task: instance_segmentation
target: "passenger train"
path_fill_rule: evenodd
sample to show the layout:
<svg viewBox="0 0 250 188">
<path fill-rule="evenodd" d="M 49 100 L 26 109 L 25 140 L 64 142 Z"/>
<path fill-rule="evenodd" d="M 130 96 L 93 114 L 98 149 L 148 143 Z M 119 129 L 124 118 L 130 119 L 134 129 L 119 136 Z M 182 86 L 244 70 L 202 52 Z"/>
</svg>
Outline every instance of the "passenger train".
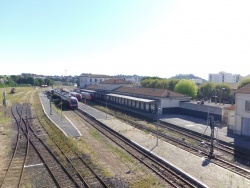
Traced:
<svg viewBox="0 0 250 188">
<path fill-rule="evenodd" d="M 69 92 L 70 95 L 77 98 L 78 101 L 81 101 L 82 99 L 82 95 L 80 93 L 74 92 Z"/>
<path fill-rule="evenodd" d="M 86 100 L 84 99 L 90 100 L 94 100 L 94 98 L 93 94 L 86 92 L 81 92 L 82 98 L 82 99 Z"/>
<path fill-rule="evenodd" d="M 52 96 L 52 97 L 55 96 L 61 99 L 63 103 L 62 105 L 65 107 L 69 108 L 73 110 L 78 108 L 78 102 L 77 98 L 65 93 L 61 92 L 58 90 L 51 90 Z"/>
</svg>

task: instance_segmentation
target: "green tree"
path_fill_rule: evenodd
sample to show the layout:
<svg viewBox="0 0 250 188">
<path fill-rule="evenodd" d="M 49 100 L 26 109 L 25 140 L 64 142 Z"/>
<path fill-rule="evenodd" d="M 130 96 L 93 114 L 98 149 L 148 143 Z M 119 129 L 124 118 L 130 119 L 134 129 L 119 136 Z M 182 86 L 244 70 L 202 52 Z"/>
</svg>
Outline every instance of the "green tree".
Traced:
<svg viewBox="0 0 250 188">
<path fill-rule="evenodd" d="M 175 86 L 174 91 L 180 93 L 187 95 L 193 98 L 196 96 L 198 89 L 197 85 L 192 81 L 184 79 L 180 80 Z"/>
<path fill-rule="evenodd" d="M 33 77 L 26 77 L 26 84 L 29 84 L 33 86 L 35 82 Z"/>
<path fill-rule="evenodd" d="M 238 89 L 250 83 L 250 78 L 247 78 L 240 80 L 238 84 Z"/>
<path fill-rule="evenodd" d="M 17 85 L 16 82 L 15 82 L 10 78 L 12 77 L 7 77 L 7 81 L 6 84 L 11 87 L 15 87 Z"/>
<path fill-rule="evenodd" d="M 201 85 L 200 84 L 199 90 L 199 94 L 201 98 L 209 99 L 213 96 L 215 92 L 214 91 L 216 85 L 214 84 L 216 83 L 208 82 L 206 83 L 205 83 Z"/>
<path fill-rule="evenodd" d="M 44 79 L 45 84 L 49 86 L 53 85 L 54 81 L 50 79 L 46 78 L 47 79 Z"/>
<path fill-rule="evenodd" d="M 36 78 L 34 84 L 35 82 L 35 86 L 40 86 L 44 85 L 44 79 L 38 78 Z"/>
<path fill-rule="evenodd" d="M 229 100 L 231 92 L 231 88 L 229 84 L 223 83 L 219 84 L 216 84 L 215 88 L 215 92 L 218 100 L 217 102 L 224 103 L 225 100 Z"/>
<path fill-rule="evenodd" d="M 10 78 L 16 83 L 18 83 L 18 81 L 20 78 L 20 76 L 15 75 L 11 75 Z"/>
<path fill-rule="evenodd" d="M 181 80 L 177 79 L 173 78 L 174 79 L 169 79 L 168 82 L 168 89 L 172 91 L 174 91 L 176 84 Z"/>
</svg>

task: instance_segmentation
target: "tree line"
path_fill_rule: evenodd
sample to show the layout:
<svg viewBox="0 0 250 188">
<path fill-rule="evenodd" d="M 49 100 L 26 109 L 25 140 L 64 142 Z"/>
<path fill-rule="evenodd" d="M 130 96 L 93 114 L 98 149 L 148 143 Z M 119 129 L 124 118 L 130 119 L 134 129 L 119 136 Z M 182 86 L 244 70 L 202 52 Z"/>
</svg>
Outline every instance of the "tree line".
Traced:
<svg viewBox="0 0 250 188">
<path fill-rule="evenodd" d="M 53 85 L 54 81 L 52 79 L 46 78 L 45 79 L 41 78 L 34 78 L 30 76 L 22 76 L 16 75 L 12 75 L 10 76 L 0 76 L 0 78 L 2 81 L 0 83 L 0 87 L 9 87 L 26 86 L 39 86 L 46 85 L 50 86 Z"/>
<path fill-rule="evenodd" d="M 234 103 L 234 92 L 229 84 L 223 83 L 215 84 L 217 83 L 207 82 L 199 85 L 194 83 L 192 80 L 182 79 L 165 79 L 157 77 L 146 77 L 141 80 L 141 86 L 144 87 L 150 88 L 167 89 L 171 91 L 172 91 L 184 94 L 193 98 L 193 99 L 200 100 L 209 100 L 213 102 L 223 103 L 225 102 L 230 103 Z M 250 78 L 245 78 L 247 79 L 243 79 L 238 83 L 237 87 L 238 89 L 250 83 Z"/>
</svg>

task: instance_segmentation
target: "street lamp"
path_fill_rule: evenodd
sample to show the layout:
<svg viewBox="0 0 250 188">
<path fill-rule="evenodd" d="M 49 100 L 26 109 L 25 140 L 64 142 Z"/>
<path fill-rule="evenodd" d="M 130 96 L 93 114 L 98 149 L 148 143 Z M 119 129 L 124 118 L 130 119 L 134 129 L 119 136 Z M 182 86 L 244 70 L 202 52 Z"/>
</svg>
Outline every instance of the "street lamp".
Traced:
<svg viewBox="0 0 250 188">
<path fill-rule="evenodd" d="M 50 115 L 52 115 L 52 108 L 51 103 L 52 97 L 50 97 L 49 101 L 50 99 Z"/>
<path fill-rule="evenodd" d="M 62 97 L 61 99 L 61 122 L 62 120 Z"/>
<path fill-rule="evenodd" d="M 157 128 L 157 137 L 156 146 L 158 146 L 159 134 L 158 124 L 159 122 L 159 113 L 161 109 L 161 106 L 159 106 L 157 110 L 157 120 L 156 124 Z"/>
<path fill-rule="evenodd" d="M 221 89 L 220 96 L 220 105 L 222 102 L 222 100 L 225 88 L 221 88 L 220 91 Z"/>
</svg>

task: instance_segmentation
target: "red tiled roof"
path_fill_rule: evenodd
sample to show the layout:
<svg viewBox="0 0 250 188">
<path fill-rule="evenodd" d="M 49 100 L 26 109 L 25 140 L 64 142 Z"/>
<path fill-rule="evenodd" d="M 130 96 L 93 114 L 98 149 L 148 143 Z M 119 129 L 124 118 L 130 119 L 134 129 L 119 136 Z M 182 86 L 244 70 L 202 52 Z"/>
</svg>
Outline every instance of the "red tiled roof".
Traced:
<svg viewBox="0 0 250 188">
<path fill-rule="evenodd" d="M 234 105 L 229 106 L 231 107 L 224 107 L 228 110 L 235 110 L 236 108 L 236 106 Z"/>
<path fill-rule="evenodd" d="M 102 82 L 99 84 L 131 84 L 131 82 L 129 81 L 127 81 L 123 79 L 119 79 L 111 78 L 113 79 L 109 79 Z"/>
<path fill-rule="evenodd" d="M 246 94 L 250 94 L 250 84 L 248 84 L 244 86 L 237 90 L 236 93 Z"/>
<path fill-rule="evenodd" d="M 181 97 L 185 96 L 185 95 L 173 92 L 166 89 L 157 89 L 151 88 L 133 87 L 124 87 L 126 86 L 113 90 L 116 92 L 118 92 L 128 94 L 132 94 L 141 95 L 157 97 Z"/>
</svg>

